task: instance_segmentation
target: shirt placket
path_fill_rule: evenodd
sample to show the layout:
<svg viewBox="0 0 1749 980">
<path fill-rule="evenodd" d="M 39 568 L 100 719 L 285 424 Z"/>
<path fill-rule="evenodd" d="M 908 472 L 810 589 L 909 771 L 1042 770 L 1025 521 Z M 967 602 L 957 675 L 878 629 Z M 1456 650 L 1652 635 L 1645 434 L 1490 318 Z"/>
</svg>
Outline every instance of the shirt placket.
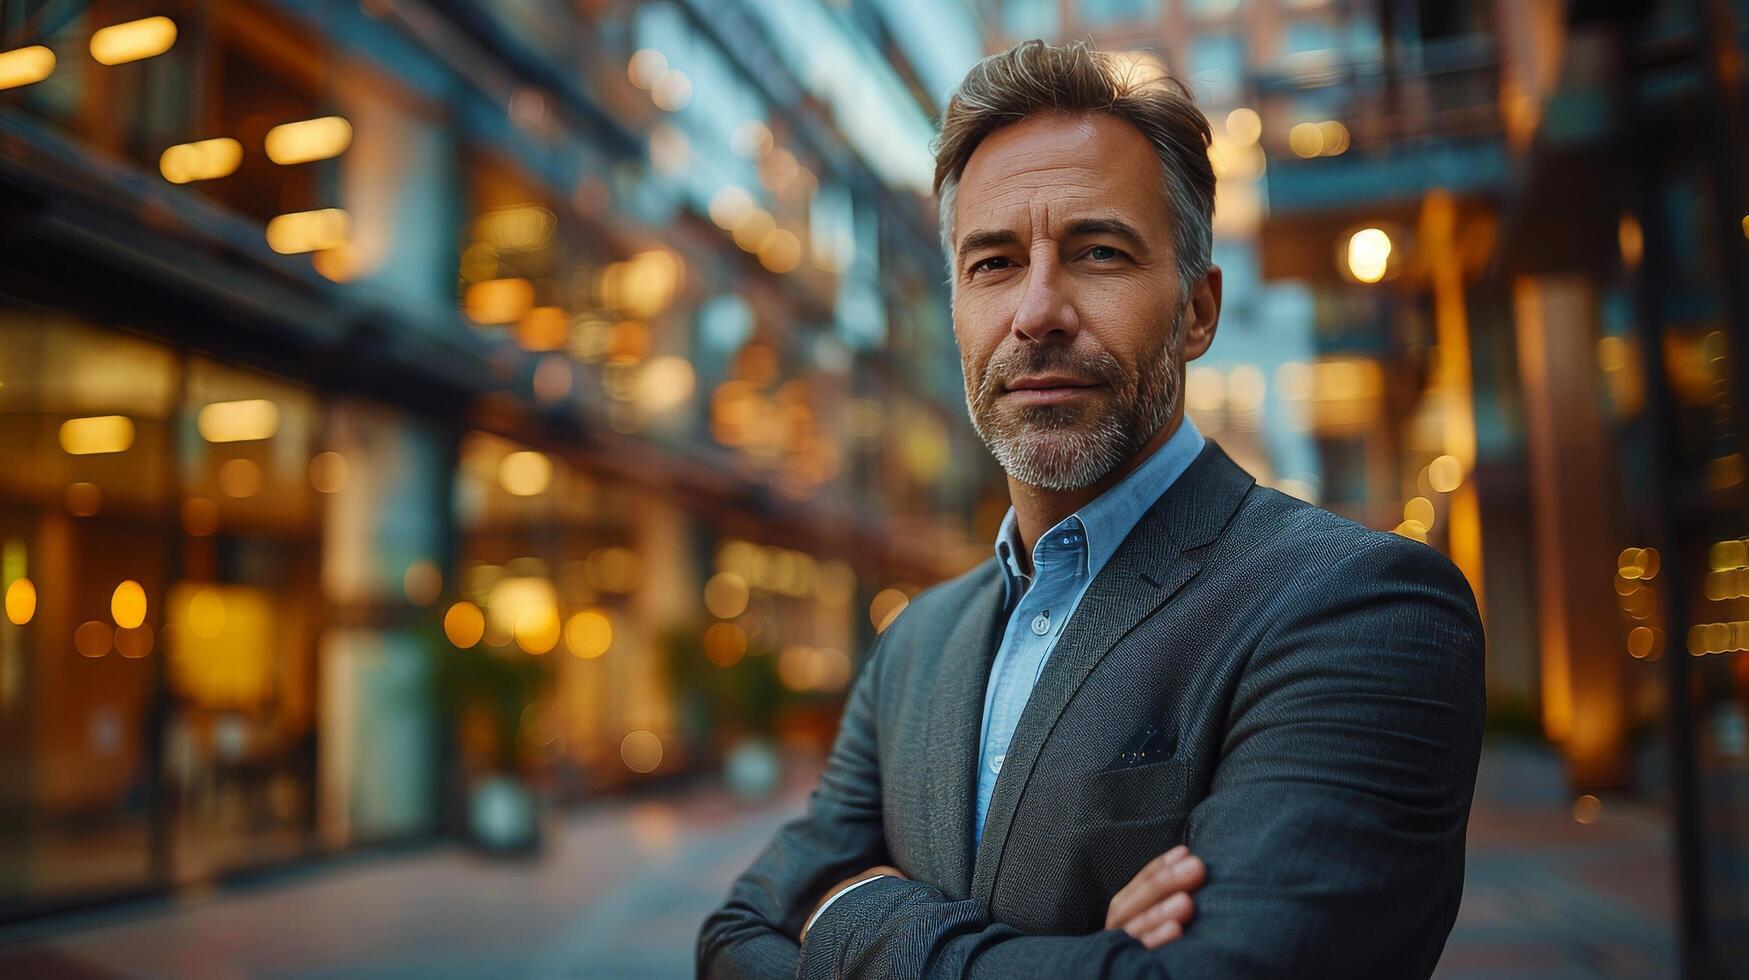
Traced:
<svg viewBox="0 0 1749 980">
<path fill-rule="evenodd" d="M 1083 539 L 1078 527 L 1054 532 L 1057 547 L 1041 548 L 1035 558 L 1033 586 L 1025 591 L 1015 613 L 1011 648 L 1004 659 L 992 708 L 1000 723 L 989 727 L 989 741 L 984 750 L 985 765 L 992 777 L 999 775 L 1007 750 L 1033 686 L 1048 659 L 1050 649 L 1067 614 L 1067 604 L 1078 584 L 1080 569 L 1079 555 L 1074 549 Z M 1026 697 L 1019 688 L 1024 684 Z"/>
</svg>

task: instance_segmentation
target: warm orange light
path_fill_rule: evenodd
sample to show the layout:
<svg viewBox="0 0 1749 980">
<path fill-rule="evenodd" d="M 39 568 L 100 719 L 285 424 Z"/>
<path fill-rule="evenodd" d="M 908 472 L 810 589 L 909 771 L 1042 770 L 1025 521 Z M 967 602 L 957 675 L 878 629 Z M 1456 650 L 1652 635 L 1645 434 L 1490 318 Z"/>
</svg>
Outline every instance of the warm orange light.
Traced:
<svg viewBox="0 0 1749 980">
<path fill-rule="evenodd" d="M 572 654 L 581 659 L 592 659 L 602 656 L 611 646 L 613 639 L 612 622 L 605 613 L 597 610 L 586 610 L 574 614 L 566 623 L 564 631 L 565 644 Z"/>
<path fill-rule="evenodd" d="M 337 247 L 345 243 L 350 227 L 350 215 L 337 207 L 317 210 L 282 214 L 270 220 L 266 228 L 266 239 L 271 249 L 281 254 L 299 254 Z"/>
<path fill-rule="evenodd" d="M 1652 628 L 1641 626 L 1637 626 L 1629 631 L 1627 643 L 1630 655 L 1636 659 L 1646 659 L 1654 652 L 1657 635 Z"/>
<path fill-rule="evenodd" d="M 178 33 L 176 24 L 169 17 L 155 16 L 110 26 L 94 31 L 90 41 L 90 50 L 93 58 L 103 65 L 110 66 L 141 60 L 163 54 L 174 45 Z"/>
<path fill-rule="evenodd" d="M 518 320 L 513 330 L 514 339 L 521 348 L 532 352 L 560 350 L 564 347 L 569 335 L 570 321 L 564 310 L 555 306 L 533 307 Z"/>
<path fill-rule="evenodd" d="M 1451 493 L 1462 483 L 1464 475 L 1462 464 L 1454 455 L 1441 455 L 1430 463 L 1427 470 L 1429 486 L 1438 493 Z"/>
<path fill-rule="evenodd" d="M 706 656 L 713 664 L 725 668 L 731 667 L 743 658 L 748 649 L 748 635 L 738 624 L 726 623 L 715 623 L 704 632 L 703 645 Z"/>
<path fill-rule="evenodd" d="M 498 252 L 535 250 L 548 245 L 556 229 L 557 219 L 553 212 L 544 207 L 529 204 L 497 209 L 482 215 L 476 223 L 476 235 Z"/>
<path fill-rule="evenodd" d="M 671 411 L 685 404 L 692 397 L 696 381 L 695 372 L 690 362 L 678 355 L 666 355 L 651 360 L 640 371 L 637 388 L 639 404 L 647 411 L 657 414 Z"/>
<path fill-rule="evenodd" d="M 664 249 L 651 249 L 637 254 L 625 261 L 610 264 L 602 273 L 599 287 L 603 305 L 620 310 L 633 317 L 646 318 L 653 316 L 668 306 L 680 284 L 685 268 L 677 255 Z"/>
<path fill-rule="evenodd" d="M 348 149 L 353 137 L 353 128 L 347 120 L 338 116 L 328 116 L 278 125 L 269 130 L 265 138 L 265 150 L 270 160 L 277 164 L 292 165 L 335 157 Z"/>
<path fill-rule="evenodd" d="M 475 283 L 466 290 L 463 304 L 465 313 L 471 321 L 482 324 L 504 324 L 514 322 L 533 307 L 534 293 L 532 284 L 526 279 L 512 278 L 489 280 Z"/>
<path fill-rule="evenodd" d="M 452 605 L 445 614 L 443 625 L 446 637 L 456 647 L 462 649 L 471 648 L 479 643 L 484 635 L 485 623 L 484 617 L 479 607 L 471 602 L 461 601 Z"/>
<path fill-rule="evenodd" d="M 725 571 L 715 575 L 706 584 L 704 591 L 704 603 L 710 613 L 720 619 L 732 619 L 746 610 L 750 594 L 748 583 L 740 574 Z"/>
<path fill-rule="evenodd" d="M 1289 132 L 1288 142 L 1290 150 L 1303 159 L 1319 156 L 1323 149 L 1323 134 L 1318 124 L 1310 122 L 1302 122 L 1292 127 Z"/>
<path fill-rule="evenodd" d="M 1251 145 L 1258 142 L 1262 131 L 1262 123 L 1257 111 L 1248 107 L 1240 107 L 1231 111 L 1226 118 L 1225 125 L 1228 135 L 1240 145 Z"/>
<path fill-rule="evenodd" d="M 118 627 L 125 629 L 132 629 L 140 626 L 144 621 L 147 610 L 147 598 L 143 587 L 136 581 L 129 579 L 119 584 L 112 594 L 111 609 L 112 617 Z"/>
<path fill-rule="evenodd" d="M 502 487 L 509 493 L 516 496 L 535 496 L 544 492 L 550 484 L 552 475 L 552 463 L 546 455 L 537 451 L 526 450 L 508 453 L 499 465 L 499 477 Z"/>
<path fill-rule="evenodd" d="M 1341 122 L 1334 120 L 1327 120 L 1318 124 L 1321 155 L 1328 156 L 1340 155 L 1348 150 L 1351 138 L 1348 129 Z"/>
<path fill-rule="evenodd" d="M 215 443 L 262 440 L 270 438 L 277 432 L 278 414 L 276 403 L 266 399 L 246 400 L 210 403 L 202 407 L 197 415 L 196 426 L 203 439 Z"/>
<path fill-rule="evenodd" d="M 1405 503 L 1403 513 L 1405 522 L 1414 522 L 1420 524 L 1423 529 L 1430 529 L 1434 526 L 1436 519 L 1435 507 L 1428 498 L 1417 496 Z"/>
<path fill-rule="evenodd" d="M 10 89 L 42 81 L 52 74 L 56 65 L 56 57 L 51 49 L 40 45 L 0 52 L 0 90 Z"/>
<path fill-rule="evenodd" d="M 73 455 L 86 455 L 124 452 L 130 448 L 134 440 L 135 426 L 127 416 L 110 415 L 69 419 L 59 427 L 59 441 L 64 451 Z"/>
<path fill-rule="evenodd" d="M 37 605 L 37 591 L 31 579 L 21 577 L 14 580 L 5 590 L 4 605 L 8 621 L 15 625 L 24 625 L 30 622 L 34 615 Z"/>
<path fill-rule="evenodd" d="M 757 256 L 764 267 L 774 273 L 786 273 L 792 271 L 798 266 L 801 256 L 801 244 L 799 238 L 792 232 L 779 228 L 771 234 L 759 248 Z"/>
<path fill-rule="evenodd" d="M 776 231 L 776 225 L 773 216 L 762 208 L 754 206 L 740 216 L 733 226 L 733 236 L 737 246 L 748 252 L 757 252 Z"/>
<path fill-rule="evenodd" d="M 227 137 L 220 137 L 168 147 L 160 156 L 160 169 L 164 178 L 172 183 L 179 184 L 225 177 L 236 171 L 242 159 L 242 146 L 237 140 Z"/>
<path fill-rule="evenodd" d="M 870 617 L 877 633 L 884 631 L 909 603 L 909 599 L 904 592 L 893 588 L 880 590 L 871 602 L 870 609 Z"/>
<path fill-rule="evenodd" d="M 1380 228 L 1365 228 L 1352 234 L 1347 244 L 1346 257 L 1349 270 L 1355 279 L 1363 283 L 1376 283 L 1384 278 L 1393 246 L 1389 236 Z"/>
<path fill-rule="evenodd" d="M 531 655 L 542 655 L 552 650 L 560 642 L 562 627 L 555 609 L 547 608 L 529 608 L 516 618 L 513 627 L 513 636 L 518 646 Z"/>
<path fill-rule="evenodd" d="M 225 600 L 220 592 L 211 588 L 201 588 L 190 598 L 187 608 L 187 624 L 195 636 L 204 639 L 216 639 L 224 630 L 227 619 Z"/>
</svg>

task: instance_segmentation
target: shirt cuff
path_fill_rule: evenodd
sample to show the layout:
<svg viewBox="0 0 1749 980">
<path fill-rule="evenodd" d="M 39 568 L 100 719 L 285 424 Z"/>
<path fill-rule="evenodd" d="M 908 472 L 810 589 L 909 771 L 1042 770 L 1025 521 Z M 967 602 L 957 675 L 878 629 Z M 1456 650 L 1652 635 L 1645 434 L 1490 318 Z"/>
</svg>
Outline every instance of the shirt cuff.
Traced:
<svg viewBox="0 0 1749 980">
<path fill-rule="evenodd" d="M 834 902 L 858 888 L 873 881 L 892 876 L 882 874 L 868 877 L 838 891 L 821 904 L 805 922 L 802 932 L 803 939 L 815 922 Z"/>
</svg>

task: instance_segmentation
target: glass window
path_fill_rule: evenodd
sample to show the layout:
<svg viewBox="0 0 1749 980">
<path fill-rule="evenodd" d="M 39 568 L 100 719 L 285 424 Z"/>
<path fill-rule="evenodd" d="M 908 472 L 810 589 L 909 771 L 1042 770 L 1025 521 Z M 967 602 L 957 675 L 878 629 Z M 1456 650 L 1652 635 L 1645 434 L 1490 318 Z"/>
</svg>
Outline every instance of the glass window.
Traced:
<svg viewBox="0 0 1749 980">
<path fill-rule="evenodd" d="M 1192 86 L 1199 98 L 1222 105 L 1234 103 L 1241 96 L 1245 72 L 1245 43 L 1241 36 L 1233 34 L 1213 34 L 1196 37 L 1190 45 L 1188 59 Z"/>
<path fill-rule="evenodd" d="M 145 885 L 158 867 L 152 844 L 153 701 L 174 533 L 169 518 L 177 439 L 172 427 L 178 366 L 170 349 L 0 298 L 0 457 L 11 462 L 0 470 L 0 587 L 6 606 L 0 621 L 0 767 L 9 775 L 0 781 L 0 907 L 41 904 Z"/>
<path fill-rule="evenodd" d="M 1287 25 L 1282 53 L 1290 55 L 1329 51 L 1337 46 L 1337 33 L 1328 23 L 1320 21 L 1296 21 Z"/>
<path fill-rule="evenodd" d="M 1078 0 L 1078 19 L 1091 26 L 1105 26 L 1137 23 L 1158 10 L 1157 0 Z"/>
<path fill-rule="evenodd" d="M 1001 7 L 1001 22 L 1004 33 L 1010 38 L 1019 39 L 1041 38 L 1049 40 L 1057 38 L 1061 32 L 1058 0 L 1007 0 Z"/>
<path fill-rule="evenodd" d="M 1240 0 L 1184 0 L 1186 11 L 1192 16 L 1197 18 L 1210 19 L 1224 16 L 1234 12 L 1240 7 Z"/>
</svg>

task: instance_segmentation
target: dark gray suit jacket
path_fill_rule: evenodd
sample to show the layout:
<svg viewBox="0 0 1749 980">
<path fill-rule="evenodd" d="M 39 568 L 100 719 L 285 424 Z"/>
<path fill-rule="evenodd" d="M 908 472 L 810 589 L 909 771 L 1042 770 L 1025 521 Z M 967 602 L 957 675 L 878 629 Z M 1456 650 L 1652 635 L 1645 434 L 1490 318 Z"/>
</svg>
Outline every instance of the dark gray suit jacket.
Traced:
<svg viewBox="0 0 1749 980">
<path fill-rule="evenodd" d="M 1262 486 L 1212 443 L 1146 514 L 1093 581 L 1050 657 L 1021 718 L 994 791 L 981 844 L 972 852 L 974 771 L 986 679 L 1003 627 L 1003 579 L 994 559 L 918 596 L 878 640 L 853 689 L 830 760 L 804 816 L 784 827 L 703 925 L 697 968 L 710 977 L 844 976 L 1021 977 L 1426 977 L 1437 964 L 1462 893 L 1465 832 L 1479 755 L 1484 707 L 1482 626 L 1466 579 L 1436 550 L 1397 535 L 1372 531 Z M 1210 869 L 1185 935 L 1154 952 L 1103 924 L 1109 900 L 1149 859 L 1184 842 Z M 843 896 L 818 919 L 799 950 L 795 937 L 825 888 L 876 864 L 892 864 L 911 878 L 877 880 Z"/>
</svg>

